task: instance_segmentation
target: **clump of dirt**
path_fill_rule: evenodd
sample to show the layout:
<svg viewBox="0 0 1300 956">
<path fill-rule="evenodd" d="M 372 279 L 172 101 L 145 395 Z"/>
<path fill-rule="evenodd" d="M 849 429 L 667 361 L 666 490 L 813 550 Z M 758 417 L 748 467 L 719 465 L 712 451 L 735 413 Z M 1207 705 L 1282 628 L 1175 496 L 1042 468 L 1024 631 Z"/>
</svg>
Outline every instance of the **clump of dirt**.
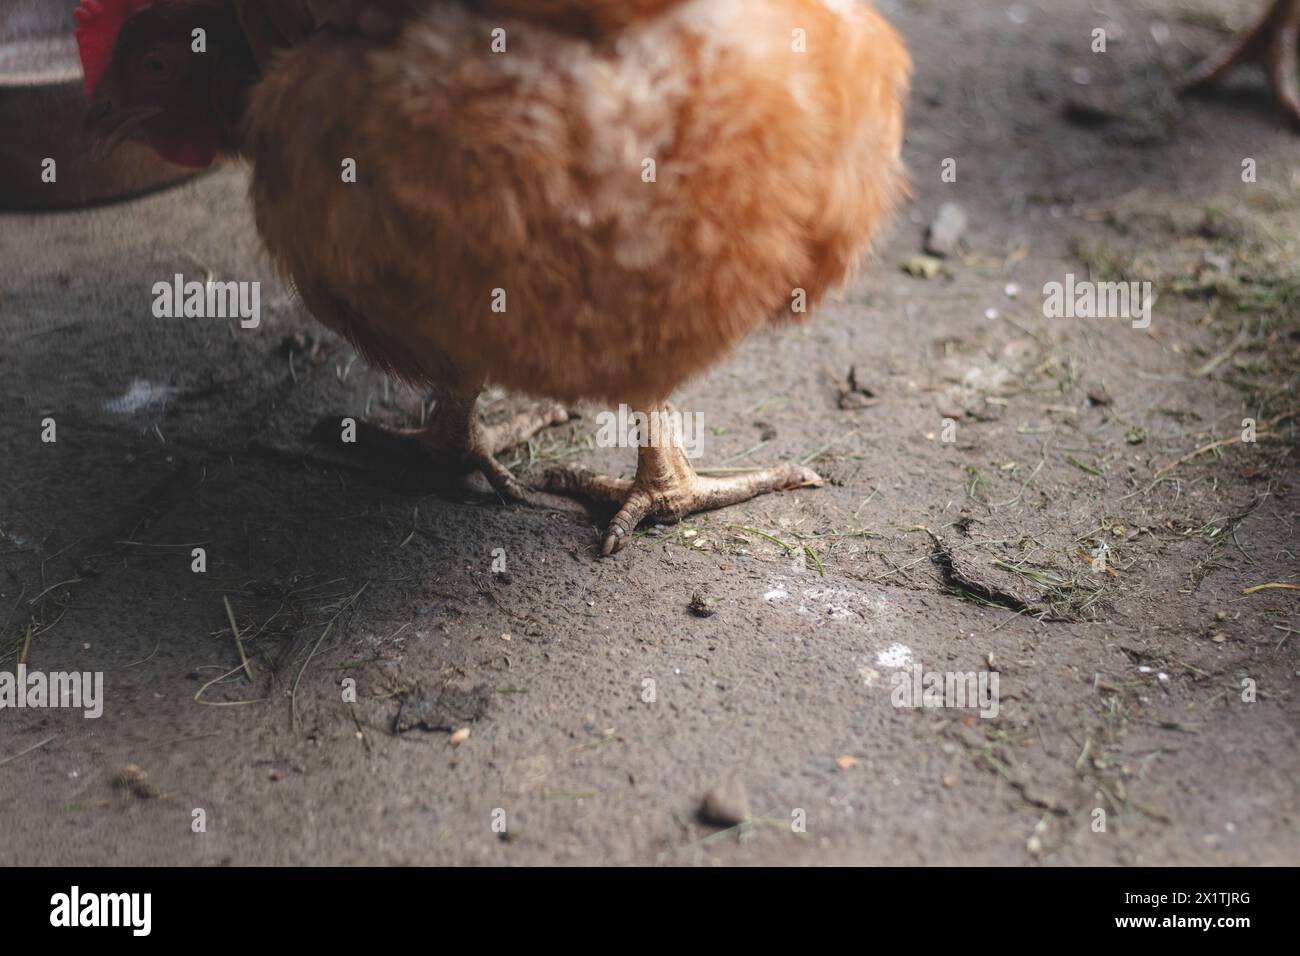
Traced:
<svg viewBox="0 0 1300 956">
<path fill-rule="evenodd" d="M 396 733 L 404 733 L 417 729 L 434 732 L 454 733 L 485 716 L 490 704 L 492 692 L 488 684 L 478 684 L 471 688 L 463 688 L 449 685 L 434 695 L 427 695 L 419 690 L 403 695 L 400 699 L 398 712 L 394 719 L 393 728 Z"/>
</svg>

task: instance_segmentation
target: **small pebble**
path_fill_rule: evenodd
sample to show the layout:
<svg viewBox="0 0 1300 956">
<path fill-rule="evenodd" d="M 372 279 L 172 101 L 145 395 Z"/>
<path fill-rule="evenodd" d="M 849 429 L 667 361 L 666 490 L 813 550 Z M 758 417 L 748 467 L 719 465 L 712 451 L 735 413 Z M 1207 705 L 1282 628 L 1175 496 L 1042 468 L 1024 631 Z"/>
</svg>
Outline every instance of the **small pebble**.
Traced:
<svg viewBox="0 0 1300 956">
<path fill-rule="evenodd" d="M 123 790 L 140 799 L 153 799 L 160 795 L 158 788 L 148 781 L 148 773 L 136 764 L 128 764 L 125 768 L 114 780 L 114 785 L 119 789 Z"/>
<path fill-rule="evenodd" d="M 738 775 L 731 773 L 725 776 L 703 799 L 700 810 L 701 817 L 707 822 L 726 827 L 736 826 L 748 820 L 751 815 L 749 799 L 745 788 Z"/>
<path fill-rule="evenodd" d="M 939 259 L 928 256 L 918 255 L 910 258 L 903 263 L 902 267 L 904 272 L 916 278 L 925 279 L 932 279 L 939 275 L 943 265 Z"/>
<path fill-rule="evenodd" d="M 688 607 L 690 613 L 697 617 L 706 618 L 713 616 L 717 611 L 717 601 L 699 593 L 695 593 L 692 598 Z"/>
<path fill-rule="evenodd" d="M 946 258 L 958 251 L 958 245 L 968 226 L 967 216 L 959 203 L 947 202 L 941 206 L 934 220 L 928 228 L 923 251 L 935 257 Z"/>
</svg>

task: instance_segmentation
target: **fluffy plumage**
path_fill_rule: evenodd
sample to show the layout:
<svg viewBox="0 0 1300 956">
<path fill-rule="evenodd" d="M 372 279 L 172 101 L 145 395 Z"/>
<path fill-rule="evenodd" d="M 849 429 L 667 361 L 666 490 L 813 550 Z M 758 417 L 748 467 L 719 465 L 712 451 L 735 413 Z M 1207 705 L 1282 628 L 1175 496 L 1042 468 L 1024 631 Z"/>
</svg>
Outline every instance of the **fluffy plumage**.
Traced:
<svg viewBox="0 0 1300 956">
<path fill-rule="evenodd" d="M 908 59 L 895 33 L 864 4 L 819 0 L 644 0 L 639 4 L 553 0 L 554 7 L 619 18 L 617 42 L 607 44 L 455 3 L 433 3 L 390 45 L 377 46 L 348 35 L 323 34 L 285 54 L 252 93 L 243 146 L 253 161 L 256 220 L 268 247 L 320 319 L 348 336 L 373 360 L 412 380 L 495 381 L 510 388 L 563 400 L 592 398 L 640 404 L 667 397 L 678 384 L 724 356 L 747 332 L 772 319 L 803 319 L 792 307 L 804 297 L 810 308 L 848 275 L 904 187 L 898 154 Z M 358 183 L 342 183 L 340 164 L 346 157 L 357 160 Z M 508 53 L 491 52 L 491 30 L 504 28 Z M 806 31 L 807 52 L 796 52 L 796 30 Z"/>
</svg>

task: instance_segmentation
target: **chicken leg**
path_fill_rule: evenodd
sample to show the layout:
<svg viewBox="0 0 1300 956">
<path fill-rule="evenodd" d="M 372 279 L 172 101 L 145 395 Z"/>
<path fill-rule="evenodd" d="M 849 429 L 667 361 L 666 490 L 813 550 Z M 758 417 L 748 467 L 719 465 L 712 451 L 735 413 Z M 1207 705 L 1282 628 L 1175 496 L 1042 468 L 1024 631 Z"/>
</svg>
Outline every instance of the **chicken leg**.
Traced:
<svg viewBox="0 0 1300 956">
<path fill-rule="evenodd" d="M 1300 128 L 1300 82 L 1297 78 L 1297 57 L 1300 44 L 1300 0 L 1273 0 L 1271 8 L 1256 25 L 1239 35 L 1232 44 L 1202 63 L 1180 85 L 1184 92 L 1197 91 L 1217 83 L 1241 65 L 1260 63 L 1266 68 L 1270 85 L 1284 112 L 1294 125 Z"/>
<path fill-rule="evenodd" d="M 433 462 L 449 476 L 462 476 L 475 471 L 481 472 L 494 491 L 507 501 L 528 502 L 528 490 L 495 456 L 525 442 L 543 429 L 569 421 L 569 413 L 560 405 L 546 404 L 518 412 L 499 424 L 486 427 L 479 422 L 477 414 L 478 390 L 453 392 L 439 398 L 432 421 L 426 428 L 400 429 L 367 423 L 358 424 L 357 443 L 368 450 L 403 458 L 415 457 Z M 323 432 L 326 425 L 334 432 L 338 422 L 330 420 L 317 430 Z"/>
<path fill-rule="evenodd" d="M 724 478 L 698 475 L 690 464 L 674 431 L 655 426 L 665 406 L 657 406 L 646 417 L 651 423 L 650 436 L 639 443 L 637 476 L 632 480 L 614 479 L 579 468 L 565 467 L 550 469 L 542 478 L 540 490 L 572 497 L 581 497 L 618 510 L 604 536 L 600 555 L 605 558 L 623 549 L 642 520 L 652 520 L 675 523 L 692 514 L 727 507 L 767 493 L 822 485 L 822 479 L 810 469 L 792 463 Z"/>
</svg>

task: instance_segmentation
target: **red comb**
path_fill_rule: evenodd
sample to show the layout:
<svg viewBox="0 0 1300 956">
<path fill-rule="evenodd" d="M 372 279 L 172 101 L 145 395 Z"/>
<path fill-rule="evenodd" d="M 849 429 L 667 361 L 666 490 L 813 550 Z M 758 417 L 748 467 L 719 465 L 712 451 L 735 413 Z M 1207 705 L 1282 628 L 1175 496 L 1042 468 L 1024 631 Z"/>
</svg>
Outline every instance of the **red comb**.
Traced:
<svg viewBox="0 0 1300 956">
<path fill-rule="evenodd" d="M 75 33 L 84 73 L 87 96 L 91 97 L 108 71 L 121 29 L 130 17 L 148 5 L 152 0 L 83 0 L 75 12 L 77 24 Z"/>
</svg>

